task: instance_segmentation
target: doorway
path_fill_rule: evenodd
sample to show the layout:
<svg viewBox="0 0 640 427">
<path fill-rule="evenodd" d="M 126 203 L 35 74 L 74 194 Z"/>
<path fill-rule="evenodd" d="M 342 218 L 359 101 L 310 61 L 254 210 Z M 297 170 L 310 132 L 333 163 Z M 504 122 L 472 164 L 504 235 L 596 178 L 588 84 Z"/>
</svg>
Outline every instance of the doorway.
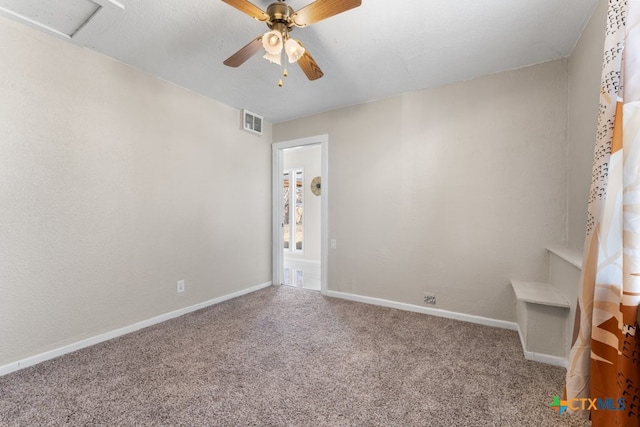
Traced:
<svg viewBox="0 0 640 427">
<path fill-rule="evenodd" d="M 327 205 L 328 183 L 328 137 L 324 135 L 273 144 L 273 250 L 273 283 L 321 291 L 326 294 L 327 262 Z"/>
</svg>

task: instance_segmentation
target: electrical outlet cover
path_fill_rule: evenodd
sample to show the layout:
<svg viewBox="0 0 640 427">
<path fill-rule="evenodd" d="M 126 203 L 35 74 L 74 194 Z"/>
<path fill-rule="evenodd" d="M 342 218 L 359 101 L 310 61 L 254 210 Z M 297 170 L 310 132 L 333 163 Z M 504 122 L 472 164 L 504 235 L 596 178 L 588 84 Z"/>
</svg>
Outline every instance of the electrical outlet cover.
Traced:
<svg viewBox="0 0 640 427">
<path fill-rule="evenodd" d="M 436 295 L 434 294 L 428 293 L 424 293 L 424 303 L 426 304 L 430 304 L 435 305 L 436 303 Z"/>
</svg>

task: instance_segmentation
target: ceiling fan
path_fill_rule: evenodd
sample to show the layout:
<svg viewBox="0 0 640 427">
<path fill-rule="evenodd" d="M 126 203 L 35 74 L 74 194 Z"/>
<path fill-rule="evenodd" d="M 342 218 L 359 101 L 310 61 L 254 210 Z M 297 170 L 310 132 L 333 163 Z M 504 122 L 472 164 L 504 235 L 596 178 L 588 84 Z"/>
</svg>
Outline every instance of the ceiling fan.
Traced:
<svg viewBox="0 0 640 427">
<path fill-rule="evenodd" d="M 315 80 L 321 78 L 324 74 L 313 58 L 300 42 L 289 37 L 289 33 L 296 27 L 304 27 L 351 9 L 361 5 L 361 0 L 317 0 L 296 11 L 284 3 L 284 0 L 278 0 L 268 6 L 266 11 L 246 0 L 221 0 L 257 20 L 266 23 L 270 31 L 256 38 L 224 61 L 225 66 L 238 67 L 263 48 L 266 52 L 264 58 L 281 66 L 282 51 L 284 50 L 290 63 L 297 62 L 309 80 Z M 283 75 L 287 77 L 287 72 L 285 67 Z M 282 79 L 278 84 L 282 87 Z"/>
</svg>

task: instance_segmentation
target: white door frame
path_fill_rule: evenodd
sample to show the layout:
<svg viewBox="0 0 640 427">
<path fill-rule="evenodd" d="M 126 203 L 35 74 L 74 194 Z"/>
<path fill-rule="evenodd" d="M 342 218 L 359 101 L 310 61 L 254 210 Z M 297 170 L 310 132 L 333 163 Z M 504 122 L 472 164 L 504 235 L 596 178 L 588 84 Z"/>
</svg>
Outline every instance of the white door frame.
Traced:
<svg viewBox="0 0 640 427">
<path fill-rule="evenodd" d="M 272 143 L 272 215 L 273 221 L 272 236 L 272 256 L 273 264 L 272 269 L 273 275 L 272 279 L 274 284 L 282 284 L 283 274 L 283 238 L 282 234 L 283 214 L 281 207 L 281 203 L 283 195 L 283 180 L 282 176 L 283 166 L 283 149 L 315 144 L 320 144 L 321 150 L 321 229 L 320 233 L 321 239 L 321 293 L 326 296 L 327 290 L 328 252 L 328 181 L 328 134 L 310 137 L 276 143 Z"/>
</svg>

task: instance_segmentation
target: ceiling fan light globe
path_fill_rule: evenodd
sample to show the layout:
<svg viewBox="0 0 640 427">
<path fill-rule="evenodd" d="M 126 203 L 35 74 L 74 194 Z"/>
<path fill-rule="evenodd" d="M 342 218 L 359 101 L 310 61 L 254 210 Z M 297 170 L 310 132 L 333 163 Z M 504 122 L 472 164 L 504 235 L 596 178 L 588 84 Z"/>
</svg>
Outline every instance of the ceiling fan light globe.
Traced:
<svg viewBox="0 0 640 427">
<path fill-rule="evenodd" d="M 269 61 L 278 65 L 281 65 L 281 55 L 280 53 L 276 54 L 271 54 L 267 52 L 263 57 Z"/>
<path fill-rule="evenodd" d="M 283 45 L 283 39 L 282 34 L 278 31 L 273 30 L 264 34 L 262 38 L 262 44 L 266 52 L 273 55 L 278 54 L 282 51 Z"/>
<path fill-rule="evenodd" d="M 303 56 L 305 52 L 305 48 L 300 45 L 296 40 L 290 38 L 286 40 L 284 45 L 287 56 L 290 63 L 295 63 Z"/>
</svg>

